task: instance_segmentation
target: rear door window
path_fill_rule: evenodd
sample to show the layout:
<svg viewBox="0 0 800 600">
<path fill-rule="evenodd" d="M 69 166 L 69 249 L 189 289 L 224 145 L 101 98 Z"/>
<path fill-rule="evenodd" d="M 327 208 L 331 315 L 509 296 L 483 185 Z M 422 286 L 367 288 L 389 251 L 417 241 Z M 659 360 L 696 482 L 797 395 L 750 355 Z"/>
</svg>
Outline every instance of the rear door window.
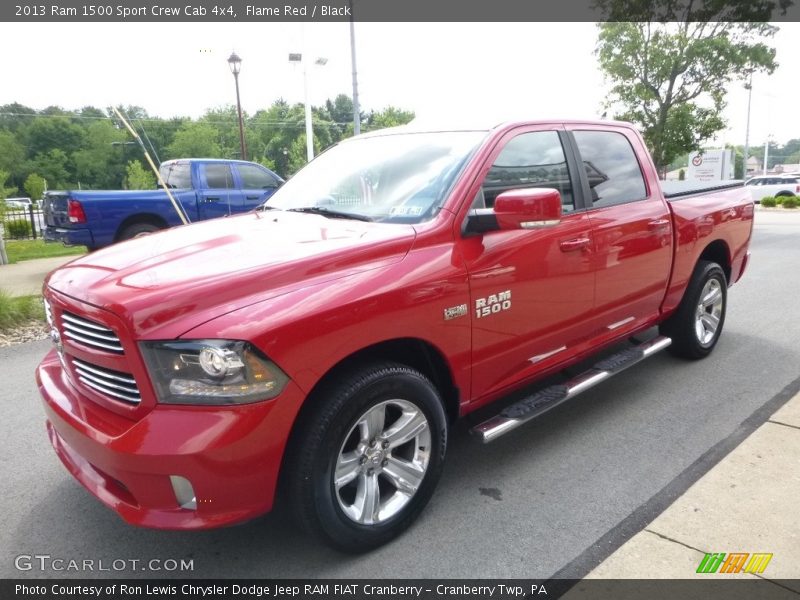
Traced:
<svg viewBox="0 0 800 600">
<path fill-rule="evenodd" d="M 646 188 L 640 165 L 631 144 L 625 136 L 618 132 L 577 130 L 573 133 L 588 179 L 593 207 L 611 206 L 645 199 L 647 195 Z"/>
</svg>

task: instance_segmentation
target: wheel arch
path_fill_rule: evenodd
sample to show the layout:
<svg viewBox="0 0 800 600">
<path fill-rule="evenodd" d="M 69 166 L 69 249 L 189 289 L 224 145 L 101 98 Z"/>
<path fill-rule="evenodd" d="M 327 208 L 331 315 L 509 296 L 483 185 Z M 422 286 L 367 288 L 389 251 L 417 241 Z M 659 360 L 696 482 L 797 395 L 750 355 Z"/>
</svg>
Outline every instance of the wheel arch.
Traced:
<svg viewBox="0 0 800 600">
<path fill-rule="evenodd" d="M 430 379 L 441 395 L 444 402 L 444 409 L 449 421 L 454 422 L 460 414 L 459 404 L 460 395 L 455 383 L 451 367 L 441 350 L 427 340 L 410 337 L 385 340 L 362 348 L 341 359 L 329 369 L 317 382 L 309 393 L 308 398 L 301 409 L 300 414 L 311 407 L 317 391 L 343 371 L 351 369 L 361 363 L 380 361 L 393 361 L 415 369 Z"/>
<path fill-rule="evenodd" d="M 730 249 L 727 243 L 721 239 L 717 239 L 707 245 L 698 258 L 695 267 L 701 261 L 710 261 L 719 264 L 725 274 L 727 283 L 730 285 L 731 279 L 731 256 Z"/>
</svg>

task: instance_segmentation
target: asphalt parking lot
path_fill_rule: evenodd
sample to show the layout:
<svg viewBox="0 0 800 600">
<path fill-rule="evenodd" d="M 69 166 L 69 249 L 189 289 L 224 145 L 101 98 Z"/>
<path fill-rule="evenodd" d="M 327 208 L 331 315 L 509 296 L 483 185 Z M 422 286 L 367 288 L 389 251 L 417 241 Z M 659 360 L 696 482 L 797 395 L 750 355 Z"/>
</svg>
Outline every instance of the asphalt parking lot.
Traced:
<svg viewBox="0 0 800 600">
<path fill-rule="evenodd" d="M 739 425 L 800 376 L 800 319 L 797 315 L 800 292 L 800 214 L 757 211 L 751 263 L 743 280 L 731 289 L 725 331 L 714 354 L 704 362 L 688 363 L 662 353 L 486 447 L 469 437 L 465 422 L 454 431 L 442 482 L 426 510 L 410 531 L 393 543 L 367 555 L 349 557 L 323 547 L 296 531 L 282 514 L 271 515 L 247 525 L 208 532 L 165 532 L 131 528 L 89 495 L 64 469 L 49 446 L 33 375 L 35 366 L 50 342 L 33 342 L 0 349 L 0 372 L 6 411 L 1 421 L 3 494 L 0 503 L 0 577 L 169 576 L 197 577 L 332 578 L 547 578 L 557 573 L 564 577 L 584 575 L 588 562 L 604 555 L 603 543 L 612 545 L 614 535 L 632 514 L 657 516 L 663 496 L 687 469 L 714 458 L 710 451 L 734 433 Z M 16 569 L 15 558 L 21 555 L 46 555 L 67 560 L 142 561 L 121 571 L 87 572 Z M 154 559 L 192 560 L 191 572 L 141 571 L 142 564 Z"/>
</svg>

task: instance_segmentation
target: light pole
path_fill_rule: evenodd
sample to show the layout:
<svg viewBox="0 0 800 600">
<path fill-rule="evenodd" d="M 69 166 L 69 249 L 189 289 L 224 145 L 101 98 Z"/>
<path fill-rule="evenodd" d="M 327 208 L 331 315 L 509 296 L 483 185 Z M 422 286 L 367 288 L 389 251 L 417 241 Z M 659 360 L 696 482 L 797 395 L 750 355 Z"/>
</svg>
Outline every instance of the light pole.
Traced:
<svg viewBox="0 0 800 600">
<path fill-rule="evenodd" d="M 240 156 L 242 160 L 247 160 L 246 148 L 243 127 L 243 123 L 239 89 L 238 78 L 241 68 L 241 58 L 233 51 L 228 60 L 229 66 L 235 80 L 237 106 L 239 130 L 240 142 Z"/>
<path fill-rule="evenodd" d="M 309 92 L 307 66 L 301 53 L 289 53 L 289 62 L 294 63 L 303 63 L 304 94 L 305 114 L 305 124 L 307 147 L 307 160 L 310 162 L 314 157 L 312 120 L 311 105 L 309 101 Z M 314 65 L 323 66 L 328 62 L 326 58 L 319 57 L 315 61 Z"/>
</svg>

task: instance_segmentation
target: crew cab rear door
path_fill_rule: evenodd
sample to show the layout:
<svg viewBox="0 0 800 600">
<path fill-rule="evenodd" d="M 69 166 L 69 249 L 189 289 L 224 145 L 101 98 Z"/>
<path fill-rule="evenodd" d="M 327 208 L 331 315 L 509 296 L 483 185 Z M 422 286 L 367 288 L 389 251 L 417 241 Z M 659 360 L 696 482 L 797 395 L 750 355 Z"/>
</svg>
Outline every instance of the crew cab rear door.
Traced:
<svg viewBox="0 0 800 600">
<path fill-rule="evenodd" d="M 665 293 L 671 270 L 673 250 L 672 215 L 664 198 L 647 150 L 634 130 L 622 127 L 574 124 L 566 127 L 583 167 L 581 175 L 595 247 L 593 261 L 596 275 L 595 294 L 595 327 L 598 337 L 610 337 L 641 326 L 658 315 Z"/>
<path fill-rule="evenodd" d="M 565 130 L 559 123 L 515 128 L 504 135 L 487 159 L 469 195 L 473 207 L 491 209 L 497 196 L 504 191 L 533 187 L 557 189 L 561 193 L 563 214 L 559 223 L 543 229 L 495 230 L 477 234 L 464 232 L 457 241 L 468 273 L 471 301 L 469 307 L 473 338 L 473 397 L 479 399 L 498 392 L 567 357 L 586 334 L 586 323 L 591 320 L 594 297 L 591 227 L 588 217 L 573 192 L 580 181 L 574 156 L 567 150 Z"/>
</svg>

